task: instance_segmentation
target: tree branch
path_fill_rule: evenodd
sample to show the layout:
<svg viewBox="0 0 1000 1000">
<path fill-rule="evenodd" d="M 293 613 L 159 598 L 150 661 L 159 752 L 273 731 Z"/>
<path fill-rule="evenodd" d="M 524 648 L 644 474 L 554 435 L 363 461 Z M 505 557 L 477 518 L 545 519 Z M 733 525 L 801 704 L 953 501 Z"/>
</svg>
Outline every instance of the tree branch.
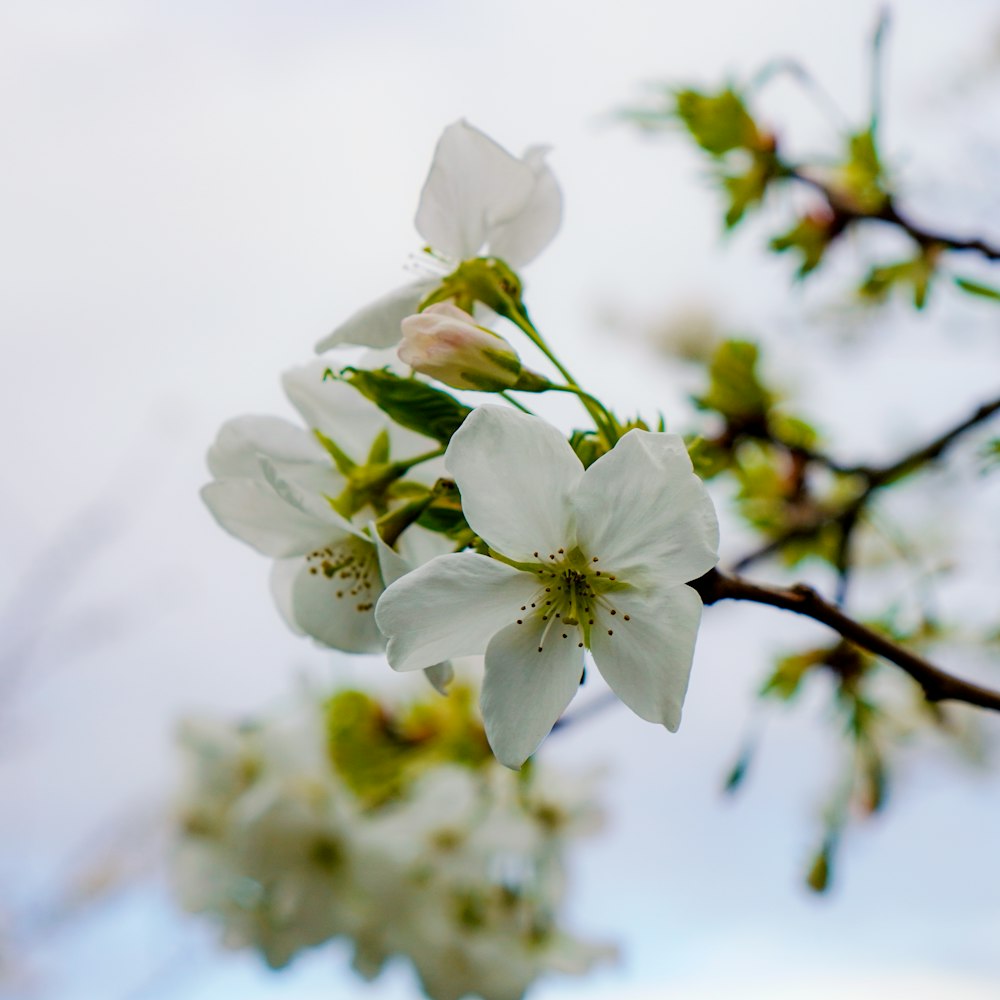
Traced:
<svg viewBox="0 0 1000 1000">
<path fill-rule="evenodd" d="M 890 224 L 904 231 L 923 249 L 937 246 L 960 252 L 975 252 L 989 260 L 1000 260 L 1000 248 L 980 238 L 964 238 L 954 236 L 919 225 L 900 212 L 889 195 L 880 208 L 873 212 L 862 211 L 845 202 L 837 193 L 817 178 L 794 166 L 786 165 L 784 174 L 814 189 L 825 199 L 836 221 L 836 228 L 841 229 L 852 222 L 875 221 Z"/>
<path fill-rule="evenodd" d="M 714 569 L 689 585 L 699 593 L 705 606 L 724 600 L 744 600 L 775 607 L 808 617 L 825 625 L 856 645 L 895 664 L 917 682 L 929 702 L 958 701 L 1000 712 L 1000 693 L 953 676 L 881 634 L 853 619 L 825 600 L 811 587 L 801 584 L 786 588 L 757 584 L 740 577 Z"/>
<path fill-rule="evenodd" d="M 798 525 L 782 533 L 735 562 L 733 567 L 740 572 L 762 559 L 779 551 L 790 542 L 811 537 L 827 525 L 840 524 L 847 535 L 853 530 L 864 508 L 875 492 L 898 481 L 918 469 L 938 459 L 963 435 L 1000 411 L 1000 397 L 979 406 L 970 416 L 941 434 L 928 443 L 906 453 L 895 461 L 883 466 L 843 466 L 813 452 L 804 452 L 809 459 L 820 462 L 839 474 L 858 476 L 865 480 L 865 488 L 840 510 L 820 518 L 811 524 Z"/>
</svg>

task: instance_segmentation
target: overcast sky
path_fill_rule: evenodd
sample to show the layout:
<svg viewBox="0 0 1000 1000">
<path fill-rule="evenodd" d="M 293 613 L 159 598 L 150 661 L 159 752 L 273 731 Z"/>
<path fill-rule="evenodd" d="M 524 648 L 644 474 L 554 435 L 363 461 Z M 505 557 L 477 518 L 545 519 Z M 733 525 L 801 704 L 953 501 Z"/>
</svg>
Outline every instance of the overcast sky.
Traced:
<svg viewBox="0 0 1000 1000">
<path fill-rule="evenodd" d="M 793 289 L 790 262 L 765 258 L 760 225 L 725 241 L 701 164 L 678 138 L 640 138 L 610 115 L 643 95 L 643 82 L 745 79 L 773 55 L 792 55 L 810 68 L 849 119 L 862 120 L 868 104 L 866 49 L 879 3 L 710 0 L 695 4 L 623 0 L 591 6 L 512 0 L 504 4 L 232 0 L 5 0 L 0 7 L 0 274 L 0 311 L 7 362 L 0 366 L 0 414 L 7 465 L 0 494 L 0 586 L 6 662 L 25 665 L 25 677 L 0 697 L 0 904 L 43 906 L 52 887 L 109 828 L 169 799 L 174 719 L 185 712 L 253 713 L 283 695 L 299 675 L 402 684 L 378 659 L 332 658 L 289 634 L 269 603 L 266 561 L 218 530 L 198 501 L 206 449 L 223 419 L 246 412 L 287 414 L 279 373 L 309 358 L 313 343 L 356 307 L 405 278 L 406 259 L 421 247 L 411 218 L 441 128 L 463 116 L 513 150 L 544 142 L 566 198 L 562 235 L 526 273 L 532 314 L 589 385 L 621 409 L 661 410 L 682 427 L 691 375 L 655 351 L 648 335 L 677 315 L 708 312 L 724 330 L 766 339 L 771 371 L 853 460 L 893 455 L 995 395 L 1000 349 L 990 308 L 943 293 L 920 318 L 899 309 L 867 322 L 841 307 L 840 290 L 867 247 L 847 247 L 828 281 Z M 623 963 L 587 982 L 542 984 L 533 996 L 705 1000 L 994 998 L 1000 985 L 1000 780 L 959 767 L 945 751 L 911 757 L 885 819 L 849 834 L 836 891 L 817 901 L 800 885 L 835 759 L 823 691 L 813 691 L 795 713 L 774 713 L 748 789 L 733 801 L 718 792 L 754 712 L 750 699 L 773 654 L 824 633 L 761 608 L 708 611 L 681 732 L 674 738 L 617 708 L 552 740 L 546 752 L 569 767 L 608 763 L 609 830 L 576 854 L 570 923 L 586 935 L 620 942 Z M 1000 18 L 988 0 L 899 3 L 888 52 L 887 141 L 908 201 L 923 218 L 1000 235 L 995 54 Z M 280 978 L 249 956 L 214 957 L 211 929 L 178 917 L 152 888 L 55 932 L 25 958 L 46 998 L 408 997 L 413 987 L 403 968 L 370 988 L 347 973 L 342 949 L 311 956 Z M 793 124 L 797 147 L 832 150 L 838 121 L 785 82 L 768 94 L 770 112 Z M 998 499 L 995 477 L 979 517 L 933 519 L 938 542 L 972 551 Z M 996 532 L 979 567 L 996 572 Z M 947 599 L 977 611 L 968 588 Z M 570 427 L 571 410 L 555 407 L 550 416 Z"/>
</svg>

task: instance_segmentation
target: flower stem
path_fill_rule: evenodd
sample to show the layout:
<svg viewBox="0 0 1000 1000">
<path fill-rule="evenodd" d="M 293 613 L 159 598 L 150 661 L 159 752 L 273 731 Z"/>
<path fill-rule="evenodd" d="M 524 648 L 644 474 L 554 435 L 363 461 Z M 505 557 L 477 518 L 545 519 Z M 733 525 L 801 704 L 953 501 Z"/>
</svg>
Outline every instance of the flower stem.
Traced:
<svg viewBox="0 0 1000 1000">
<path fill-rule="evenodd" d="M 566 381 L 566 386 L 552 386 L 553 389 L 572 392 L 578 396 L 594 422 L 597 429 L 607 440 L 610 447 L 618 441 L 617 427 L 613 417 L 604 405 L 592 395 L 582 390 L 567 368 L 561 362 L 532 323 L 518 303 L 505 293 L 502 297 L 505 309 L 503 314 L 514 323 L 542 352 Z"/>
<path fill-rule="evenodd" d="M 552 391 L 559 391 L 572 393 L 578 397 L 593 419 L 598 430 L 606 439 L 609 446 L 613 447 L 619 438 L 618 428 L 613 417 L 600 401 L 575 384 L 560 385 L 552 384 L 548 387 Z"/>
<path fill-rule="evenodd" d="M 530 415 L 534 415 L 533 411 L 519 402 L 506 391 L 503 391 L 498 394 L 512 406 L 522 412 Z"/>
<path fill-rule="evenodd" d="M 443 446 L 433 450 L 413 457 L 409 459 L 394 463 L 394 469 L 398 470 L 400 474 L 404 474 L 415 466 L 424 462 L 432 460 L 445 454 L 445 447 Z"/>
</svg>

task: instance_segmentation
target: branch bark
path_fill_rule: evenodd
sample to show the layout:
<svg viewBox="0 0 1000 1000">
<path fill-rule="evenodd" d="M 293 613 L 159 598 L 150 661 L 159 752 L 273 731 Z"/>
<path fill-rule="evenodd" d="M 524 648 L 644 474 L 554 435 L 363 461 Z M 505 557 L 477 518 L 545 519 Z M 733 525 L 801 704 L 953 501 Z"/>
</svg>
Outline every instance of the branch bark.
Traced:
<svg viewBox="0 0 1000 1000">
<path fill-rule="evenodd" d="M 1000 411 L 1000 397 L 981 405 L 968 417 L 939 435 L 928 443 L 906 453 L 895 461 L 883 466 L 844 466 L 814 452 L 805 453 L 810 460 L 819 461 L 838 474 L 860 476 L 865 482 L 865 488 L 840 510 L 829 514 L 812 524 L 799 525 L 784 532 L 757 549 L 740 558 L 733 564 L 736 570 L 741 571 L 758 561 L 779 551 L 791 541 L 812 537 L 825 526 L 839 523 L 849 536 L 873 494 L 939 458 L 965 433 L 981 424 Z"/>
<path fill-rule="evenodd" d="M 991 261 L 1000 260 L 1000 248 L 981 238 L 969 238 L 959 237 L 922 226 L 900 212 L 890 196 L 876 212 L 861 211 L 847 204 L 826 184 L 795 166 L 786 166 L 786 175 L 814 189 L 825 199 L 840 228 L 852 222 L 876 221 L 892 225 L 906 232 L 920 247 L 925 249 L 936 246 L 959 252 L 974 252 Z"/>
<path fill-rule="evenodd" d="M 742 600 L 775 607 L 808 617 L 827 626 L 854 644 L 895 664 L 917 682 L 930 702 L 957 701 L 1000 712 L 1000 692 L 958 678 L 872 629 L 849 617 L 807 585 L 800 584 L 787 588 L 758 584 L 737 576 L 714 569 L 702 577 L 687 584 L 699 593 L 705 606 L 724 600 Z"/>
</svg>

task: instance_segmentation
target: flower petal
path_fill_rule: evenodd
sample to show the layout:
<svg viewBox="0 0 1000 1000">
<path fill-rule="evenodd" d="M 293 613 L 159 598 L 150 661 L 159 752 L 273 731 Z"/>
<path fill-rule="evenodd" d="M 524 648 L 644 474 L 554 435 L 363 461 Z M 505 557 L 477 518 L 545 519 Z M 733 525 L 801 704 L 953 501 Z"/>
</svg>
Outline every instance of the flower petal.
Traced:
<svg viewBox="0 0 1000 1000">
<path fill-rule="evenodd" d="M 315 474 L 319 471 L 315 466 L 305 470 L 300 466 L 276 463 L 262 453 L 259 457 L 260 467 L 264 478 L 277 495 L 288 505 L 320 522 L 328 523 L 347 531 L 355 531 L 349 522 L 334 511 L 326 497 L 315 488 L 324 483 L 336 488 L 343 480 L 338 477 Z"/>
<path fill-rule="evenodd" d="M 415 224 L 419 233 L 431 247 L 459 261 L 477 256 L 489 238 L 492 228 L 515 216 L 530 198 L 535 185 L 535 175 L 531 167 L 508 152 L 482 132 L 462 120 L 447 127 L 438 142 L 430 170 L 421 193 Z"/>
<path fill-rule="evenodd" d="M 275 560 L 272 566 L 269 583 L 272 596 L 280 614 L 286 623 L 296 634 L 305 635 L 304 630 L 300 627 L 295 619 L 293 597 L 293 589 L 295 580 L 302 568 L 303 562 L 301 556 Z"/>
<path fill-rule="evenodd" d="M 375 540 L 383 584 L 387 587 L 407 574 L 410 570 L 410 564 L 398 553 L 388 546 L 379 534 L 375 525 L 371 524 L 368 531 Z M 425 668 L 424 673 L 431 685 L 441 694 L 446 694 L 448 686 L 454 676 L 454 670 L 449 660 Z M 403 535 L 403 539 L 420 529 L 412 525 Z M 444 536 L 436 535 L 439 539 Z"/>
<path fill-rule="evenodd" d="M 682 585 L 653 593 L 625 592 L 615 595 L 615 603 L 619 613 L 614 619 L 602 614 L 599 627 L 591 630 L 591 650 L 597 667 L 616 695 L 641 718 L 664 725 L 674 733 L 680 724 L 682 704 L 686 693 L 702 606 L 699 596 L 690 588 Z M 628 614 L 630 620 L 623 621 L 623 612 Z M 614 635 L 609 635 L 606 625 L 611 627 Z"/>
<path fill-rule="evenodd" d="M 288 504 L 266 482 L 247 479 L 222 479 L 206 485 L 201 492 L 202 498 L 217 521 L 226 531 L 268 556 L 279 558 L 301 555 L 326 544 L 344 533 L 329 521 L 319 519 Z"/>
<path fill-rule="evenodd" d="M 361 572 L 367 571 L 368 584 L 355 589 L 355 578 L 344 580 L 337 572 L 329 576 L 303 559 L 300 570 L 293 579 L 291 593 L 293 621 L 301 630 L 331 648 L 357 653 L 380 652 L 386 643 L 374 620 L 374 605 L 382 591 L 375 550 L 371 543 L 358 540 L 349 549 L 360 562 L 368 561 L 357 569 Z"/>
<path fill-rule="evenodd" d="M 495 634 L 486 651 L 484 684 L 482 689 L 481 706 L 487 737 L 496 756 L 505 766 L 516 769 L 534 752 L 560 716 L 579 687 L 584 663 L 583 649 L 579 649 L 577 629 L 572 629 L 564 640 L 557 629 L 550 629 L 543 643 L 542 635 L 547 625 L 539 614 L 525 620 L 523 625 L 511 624 Z"/>
<path fill-rule="evenodd" d="M 448 695 L 448 688 L 454 678 L 454 669 L 450 660 L 446 660 L 429 667 L 424 670 L 424 675 L 435 690 L 444 695 Z"/>
<path fill-rule="evenodd" d="M 291 463 L 329 463 L 329 459 L 315 438 L 300 427 L 282 418 L 271 416 L 248 415 L 231 419 L 222 425 L 207 457 L 209 469 L 216 478 L 240 477 L 260 478 L 261 473 L 257 458 L 260 453 Z"/>
<path fill-rule="evenodd" d="M 433 450 L 437 442 L 389 421 L 379 408 L 349 384 L 327 375 L 330 367 L 325 360 L 321 359 L 287 371 L 282 378 L 285 393 L 309 427 L 318 430 L 328 437 L 355 462 L 364 463 L 375 439 L 387 427 L 390 439 L 390 458 L 405 459 Z M 440 474 L 440 463 L 433 463 L 438 466 L 433 469 L 418 465 L 407 478 L 433 482 Z M 383 367 L 386 359 L 377 357 L 377 352 L 370 352 L 361 361 L 361 366 L 370 368 Z M 332 459 L 321 449 L 326 462 L 332 465 Z M 403 375 L 410 371 L 397 364 Z"/>
<path fill-rule="evenodd" d="M 530 560 L 534 551 L 542 552 L 542 558 L 573 545 L 570 498 L 583 478 L 582 465 L 559 430 L 539 418 L 494 406 L 482 406 L 473 411 L 454 435 L 447 450 L 445 464 L 459 486 L 465 515 L 471 527 L 498 552 L 518 561 Z"/>
<path fill-rule="evenodd" d="M 694 474 L 683 440 L 677 435 L 632 430 L 622 438 L 612 451 L 601 457 L 587 470 L 573 500 L 579 544 L 588 555 L 599 557 L 601 564 L 636 584 L 645 572 L 653 572 L 659 586 L 673 586 L 698 578 L 718 562 L 718 523 L 712 502 L 702 481 Z"/>
<path fill-rule="evenodd" d="M 319 354 L 341 344 L 364 345 L 377 348 L 392 347 L 401 340 L 400 326 L 403 319 L 417 311 L 419 304 L 439 283 L 437 279 L 423 279 L 395 289 L 357 311 L 316 344 L 315 349 Z"/>
<path fill-rule="evenodd" d="M 488 237 L 489 252 L 515 268 L 527 264 L 542 252 L 559 230 L 562 219 L 562 195 L 551 169 L 544 163 L 545 147 L 533 147 L 525 153 L 524 161 L 534 172 L 534 187 L 528 199 L 514 216 L 493 227 Z"/>
<path fill-rule="evenodd" d="M 398 671 L 425 668 L 446 659 L 483 653 L 493 635 L 501 628 L 515 620 L 521 605 L 527 604 L 538 588 L 534 575 L 522 572 L 496 560 L 472 553 L 457 553 L 437 557 L 389 586 L 376 607 L 376 621 L 388 640 L 387 654 L 391 666 Z"/>
</svg>

